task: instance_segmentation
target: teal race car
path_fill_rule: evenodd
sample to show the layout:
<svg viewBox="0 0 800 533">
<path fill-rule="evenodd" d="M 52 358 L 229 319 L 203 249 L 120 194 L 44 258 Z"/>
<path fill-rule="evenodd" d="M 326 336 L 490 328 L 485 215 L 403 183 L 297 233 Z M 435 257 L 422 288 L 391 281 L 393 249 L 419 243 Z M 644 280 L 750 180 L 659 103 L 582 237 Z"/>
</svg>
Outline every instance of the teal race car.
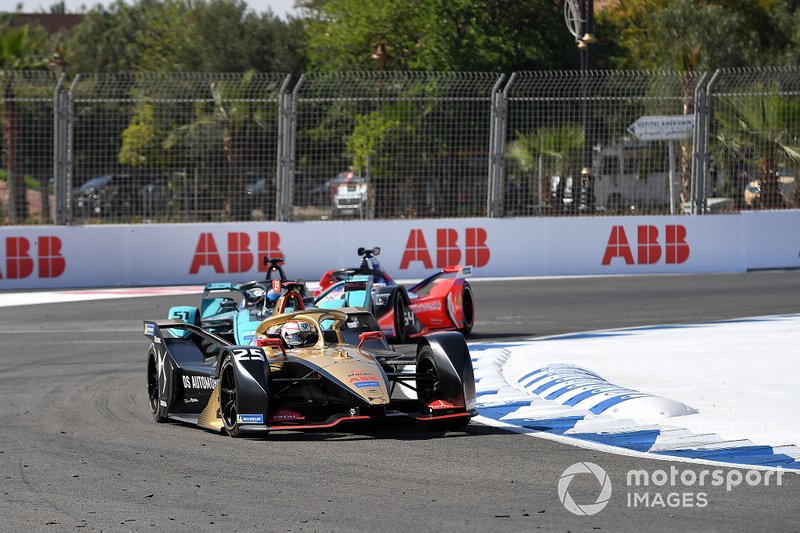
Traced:
<svg viewBox="0 0 800 533">
<path fill-rule="evenodd" d="M 265 280 L 241 283 L 223 282 L 205 284 L 199 307 L 187 306 L 170 307 L 169 318 L 181 320 L 188 324 L 198 326 L 236 345 L 248 345 L 253 343 L 256 328 L 267 318 L 278 312 L 283 313 L 301 309 L 313 305 L 313 298 L 306 296 L 306 286 L 302 280 L 289 281 L 282 268 L 283 258 L 264 258 L 264 263 L 267 268 Z"/>
</svg>

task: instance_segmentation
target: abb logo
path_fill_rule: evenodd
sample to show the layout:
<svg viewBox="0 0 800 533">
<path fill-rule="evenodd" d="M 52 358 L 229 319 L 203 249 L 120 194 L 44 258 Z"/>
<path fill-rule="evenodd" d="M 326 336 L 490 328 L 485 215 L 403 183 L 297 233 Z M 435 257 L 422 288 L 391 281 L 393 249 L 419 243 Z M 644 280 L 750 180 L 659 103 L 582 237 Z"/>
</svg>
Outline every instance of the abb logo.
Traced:
<svg viewBox="0 0 800 533">
<path fill-rule="evenodd" d="M 646 225 L 637 227 L 637 257 L 635 262 L 624 226 L 613 226 L 611 232 L 602 262 L 603 265 L 609 265 L 614 258 L 619 257 L 623 259 L 627 265 L 639 264 L 644 265 L 657 263 L 662 258 L 662 246 L 659 240 L 659 230 L 657 226 Z M 686 240 L 687 232 L 685 227 L 681 225 L 667 225 L 665 229 L 663 249 L 666 264 L 680 264 L 686 262 L 690 254 L 690 247 Z"/>
<path fill-rule="evenodd" d="M 280 237 L 277 232 L 257 232 L 257 249 L 255 255 L 251 250 L 251 238 L 247 233 L 237 232 L 229 232 L 227 236 L 227 273 L 240 273 L 249 271 L 255 263 L 255 256 L 278 257 L 283 255 L 279 247 Z M 189 272 L 191 274 L 197 274 L 201 267 L 208 266 L 213 268 L 215 273 L 225 273 L 221 255 L 214 237 L 212 233 L 201 233 L 194 253 Z M 258 267 L 258 272 L 266 272 L 268 267 L 259 262 Z"/>
<path fill-rule="evenodd" d="M 30 277 L 36 268 L 38 278 L 55 278 L 60 276 L 64 273 L 66 265 L 65 259 L 61 254 L 62 241 L 56 236 L 40 236 L 34 240 L 32 248 L 30 240 L 24 237 L 6 237 L 5 242 L 6 259 L 5 264 L 5 271 L 7 279 L 21 279 Z M 4 275 L 0 270 L 0 280 Z M 35 258 L 31 255 L 35 250 Z"/>
<path fill-rule="evenodd" d="M 461 264 L 462 260 L 467 266 L 481 267 L 486 265 L 490 259 L 490 250 L 486 244 L 487 236 L 486 230 L 482 228 L 466 228 L 464 232 L 464 241 L 463 254 L 458 242 L 459 236 L 457 229 L 447 228 L 436 229 L 436 267 L 441 268 Z M 420 261 L 424 267 L 429 269 L 433 268 L 432 258 L 422 229 L 411 229 L 402 257 L 400 266 L 401 270 L 408 269 L 411 262 Z"/>
</svg>

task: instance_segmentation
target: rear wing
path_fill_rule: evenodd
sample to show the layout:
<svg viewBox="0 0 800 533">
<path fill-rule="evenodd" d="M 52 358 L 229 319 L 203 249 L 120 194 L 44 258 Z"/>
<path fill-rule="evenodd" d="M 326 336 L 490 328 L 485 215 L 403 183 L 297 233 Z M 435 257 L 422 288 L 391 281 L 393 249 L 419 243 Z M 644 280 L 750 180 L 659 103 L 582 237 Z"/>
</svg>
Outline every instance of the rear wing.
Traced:
<svg viewBox="0 0 800 533">
<path fill-rule="evenodd" d="M 205 339 L 219 344 L 223 346 L 231 345 L 231 343 L 209 332 L 198 326 L 174 319 L 163 319 L 158 321 L 146 320 L 143 321 L 144 331 L 144 335 L 151 339 L 156 344 L 160 343 L 165 339 L 164 330 L 175 330 L 194 333 Z M 170 334 L 170 338 L 180 336 L 178 335 Z"/>
<path fill-rule="evenodd" d="M 472 273 L 471 266 L 448 266 L 421 281 L 408 289 L 409 292 L 417 292 L 421 288 L 428 285 L 437 279 L 443 276 L 455 274 L 455 279 L 463 279 L 471 276 Z"/>
</svg>

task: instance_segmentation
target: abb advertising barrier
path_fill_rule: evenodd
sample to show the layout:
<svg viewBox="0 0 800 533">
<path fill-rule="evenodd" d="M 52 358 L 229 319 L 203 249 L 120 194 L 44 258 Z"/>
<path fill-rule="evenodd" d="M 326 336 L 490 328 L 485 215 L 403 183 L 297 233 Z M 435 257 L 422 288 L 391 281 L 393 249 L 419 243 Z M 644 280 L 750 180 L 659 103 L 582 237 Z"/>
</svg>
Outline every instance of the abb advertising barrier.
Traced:
<svg viewBox="0 0 800 533">
<path fill-rule="evenodd" d="M 421 278 L 449 265 L 471 265 L 474 277 L 729 272 L 736 272 L 754 268 L 800 268 L 800 210 L 693 217 L 609 217 L 409 220 L 397 221 L 342 221 L 145 225 L 0 227 L 0 289 L 203 284 L 214 281 L 242 281 L 261 278 L 265 269 L 261 258 L 283 256 L 288 277 L 316 280 L 328 269 L 358 266 L 357 247 L 381 247 L 380 262 L 397 279 Z"/>
</svg>

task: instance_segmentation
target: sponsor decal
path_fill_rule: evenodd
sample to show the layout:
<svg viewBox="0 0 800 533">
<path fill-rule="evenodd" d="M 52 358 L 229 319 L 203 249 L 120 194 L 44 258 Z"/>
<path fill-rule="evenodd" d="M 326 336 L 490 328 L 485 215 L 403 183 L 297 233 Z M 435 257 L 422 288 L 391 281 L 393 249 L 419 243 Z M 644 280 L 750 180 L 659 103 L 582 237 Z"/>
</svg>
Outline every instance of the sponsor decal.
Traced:
<svg viewBox="0 0 800 533">
<path fill-rule="evenodd" d="M 241 273 L 250 271 L 255 264 L 259 272 L 266 272 L 270 265 L 264 265 L 259 261 L 255 261 L 255 257 L 283 257 L 280 248 L 280 235 L 276 232 L 258 232 L 256 236 L 257 248 L 254 254 L 251 250 L 251 238 L 249 234 L 241 232 L 227 232 L 227 272 L 223 265 L 222 256 L 213 233 L 203 232 L 199 237 L 189 269 L 189 274 L 198 274 L 203 267 L 212 268 L 215 273 Z"/>
<path fill-rule="evenodd" d="M 183 375 L 182 380 L 184 389 L 197 389 L 212 390 L 216 387 L 218 379 L 208 376 L 193 376 Z"/>
<path fill-rule="evenodd" d="M 154 337 L 153 340 L 155 344 L 161 344 L 161 339 L 158 337 Z"/>
<path fill-rule="evenodd" d="M 9 279 L 23 279 L 31 276 L 35 273 L 39 279 L 60 277 L 66 269 L 66 260 L 61 253 L 62 243 L 60 238 L 53 236 L 39 236 L 34 239 L 33 245 L 27 237 L 6 237 L 5 242 L 5 276 Z M 0 268 L 0 279 L 3 279 L 3 272 Z"/>
<path fill-rule="evenodd" d="M 482 228 L 465 228 L 464 235 L 463 248 L 459 243 L 459 234 L 457 230 L 452 228 L 437 228 L 436 233 L 436 241 L 435 255 L 437 268 L 443 268 L 463 263 L 470 266 L 482 267 L 487 265 L 492 254 L 487 244 L 487 231 Z M 411 229 L 408 237 L 399 268 L 406 271 L 413 262 L 421 262 L 424 268 L 430 269 L 434 267 L 431 253 L 422 229 Z"/>
<path fill-rule="evenodd" d="M 237 417 L 237 422 L 240 424 L 263 424 L 264 418 L 262 414 L 238 414 Z"/>
<path fill-rule="evenodd" d="M 155 325 L 151 323 L 146 323 L 144 326 L 144 334 L 147 335 L 154 335 L 155 333 Z"/>
<path fill-rule="evenodd" d="M 160 400 L 159 402 L 160 406 L 165 407 L 167 407 L 167 402 L 163 400 Z"/>
<path fill-rule="evenodd" d="M 435 301 L 416 303 L 411 305 L 411 309 L 412 309 L 414 313 L 435 312 L 442 312 L 442 304 L 441 300 L 435 300 Z M 413 322 L 413 315 L 411 319 Z"/>
<path fill-rule="evenodd" d="M 374 388 L 379 387 L 379 382 L 377 381 L 357 381 L 354 383 L 357 388 L 361 388 L 372 387 Z"/>
<path fill-rule="evenodd" d="M 281 409 L 273 413 L 269 418 L 269 422 L 280 421 L 291 421 L 302 420 L 305 418 L 299 413 L 291 410 L 285 409 Z"/>
<path fill-rule="evenodd" d="M 649 265 L 659 263 L 662 259 L 665 264 L 682 264 L 688 260 L 690 253 L 690 244 L 686 241 L 687 231 L 684 225 L 665 225 L 663 238 L 657 226 L 647 225 L 638 225 L 636 232 L 637 237 L 635 258 L 624 226 L 613 226 L 607 244 L 601 264 L 608 267 L 615 259 L 623 261 L 627 265 Z M 663 239 L 663 248 L 661 243 Z"/>
<path fill-rule="evenodd" d="M 196 398 L 184 398 L 184 403 L 197 403 L 200 401 Z"/>
</svg>

